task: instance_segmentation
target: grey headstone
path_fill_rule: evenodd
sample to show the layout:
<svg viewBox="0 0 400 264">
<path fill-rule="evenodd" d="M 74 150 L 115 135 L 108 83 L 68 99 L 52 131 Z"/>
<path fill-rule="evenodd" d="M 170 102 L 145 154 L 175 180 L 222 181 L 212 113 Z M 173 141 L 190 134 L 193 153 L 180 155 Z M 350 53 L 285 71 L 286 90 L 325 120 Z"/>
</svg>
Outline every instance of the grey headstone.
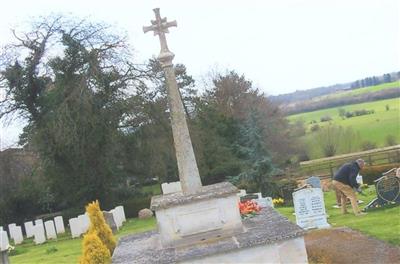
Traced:
<svg viewBox="0 0 400 264">
<path fill-rule="evenodd" d="M 312 186 L 312 188 L 321 188 L 321 182 L 319 177 L 313 176 L 306 179 L 306 184 L 308 184 Z"/>
<path fill-rule="evenodd" d="M 111 212 L 103 211 L 103 215 L 107 224 L 108 224 L 111 229 L 114 235 L 117 231 L 117 226 L 114 219 L 113 214 Z"/>
</svg>

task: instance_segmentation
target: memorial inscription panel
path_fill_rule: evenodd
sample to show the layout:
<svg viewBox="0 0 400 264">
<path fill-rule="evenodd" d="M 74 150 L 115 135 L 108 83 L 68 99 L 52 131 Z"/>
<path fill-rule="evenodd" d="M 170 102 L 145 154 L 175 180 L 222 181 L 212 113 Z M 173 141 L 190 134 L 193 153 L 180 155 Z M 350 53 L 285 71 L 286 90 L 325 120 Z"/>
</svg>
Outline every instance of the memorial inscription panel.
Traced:
<svg viewBox="0 0 400 264">
<path fill-rule="evenodd" d="M 327 222 L 322 190 L 319 188 L 306 188 L 293 193 L 294 205 L 295 209 L 296 221 L 297 225 L 305 229 L 316 228 L 325 228 L 330 226 Z"/>
</svg>

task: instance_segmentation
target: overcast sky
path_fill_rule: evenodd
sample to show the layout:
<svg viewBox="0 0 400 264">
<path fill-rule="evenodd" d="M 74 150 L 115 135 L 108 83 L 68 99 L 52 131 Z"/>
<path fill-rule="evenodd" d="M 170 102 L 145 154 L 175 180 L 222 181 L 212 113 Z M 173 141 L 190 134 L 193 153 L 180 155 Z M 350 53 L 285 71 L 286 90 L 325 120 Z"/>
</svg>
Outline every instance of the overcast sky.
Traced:
<svg viewBox="0 0 400 264">
<path fill-rule="evenodd" d="M 369 76 L 400 70 L 400 1 L 395 0 L 325 1 L 320 0 L 240 1 L 229 0 L 175 1 L 147 1 L 117 0 L 109 1 L 70 0 L 66 1 L 46 0 L 25 1 L 17 0 L 6 0 L 1 2 L 0 31 L 0 45 L 6 44 L 12 37 L 10 30 L 28 19 L 53 13 L 65 13 L 111 24 L 126 32 L 137 56 L 137 62 L 142 62 L 159 53 L 159 40 L 150 33 L 143 34 L 142 26 L 150 24 L 150 20 L 154 18 L 153 8 L 160 7 L 162 17 L 166 16 L 170 20 L 177 20 L 178 28 L 172 28 L 167 36 L 169 46 L 176 56 L 174 62 L 186 64 L 189 73 L 198 80 L 212 70 L 233 69 L 243 74 L 255 84 L 260 90 L 273 95 L 350 81 Z M 3 128 L 0 135 L 0 146 L 9 145 L 17 138 L 18 128 L 7 129 Z"/>
</svg>

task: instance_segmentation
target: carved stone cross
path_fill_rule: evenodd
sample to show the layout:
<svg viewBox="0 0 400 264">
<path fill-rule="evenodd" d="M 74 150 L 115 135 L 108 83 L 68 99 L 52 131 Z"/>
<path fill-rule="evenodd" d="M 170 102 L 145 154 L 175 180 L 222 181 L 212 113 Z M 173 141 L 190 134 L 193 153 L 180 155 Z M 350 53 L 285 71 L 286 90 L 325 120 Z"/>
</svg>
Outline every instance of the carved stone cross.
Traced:
<svg viewBox="0 0 400 264">
<path fill-rule="evenodd" d="M 172 62 L 174 55 L 168 48 L 165 33 L 169 33 L 168 28 L 177 25 L 176 21 L 168 22 L 166 18 L 161 18 L 159 8 L 153 9 L 156 19 L 151 21 L 151 26 L 143 27 L 144 34 L 149 31 L 154 31 L 154 35 L 158 35 L 160 40 L 161 50 L 158 58 L 164 70 L 166 78 L 169 104 L 170 108 L 171 122 L 175 148 L 180 180 L 183 192 L 187 194 L 196 192 L 202 185 L 192 145 L 186 121 L 185 112 L 177 84 L 174 70 Z"/>
</svg>

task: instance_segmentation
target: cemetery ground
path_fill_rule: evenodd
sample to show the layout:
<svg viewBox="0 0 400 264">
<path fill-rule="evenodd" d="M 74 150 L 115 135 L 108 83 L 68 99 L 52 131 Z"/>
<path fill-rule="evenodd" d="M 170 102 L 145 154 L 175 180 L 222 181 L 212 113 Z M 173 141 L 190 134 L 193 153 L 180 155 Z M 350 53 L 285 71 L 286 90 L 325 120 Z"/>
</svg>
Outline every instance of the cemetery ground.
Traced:
<svg viewBox="0 0 400 264">
<path fill-rule="evenodd" d="M 305 144 L 310 147 L 309 151 L 310 155 L 310 159 L 315 159 L 323 157 L 322 151 L 319 149 L 318 144 L 310 144 L 315 141 L 315 136 L 318 131 L 312 132 L 310 128 L 314 125 L 318 125 L 321 127 L 331 124 L 344 127 L 351 127 L 355 133 L 360 135 L 353 144 L 354 148 L 352 152 L 362 151 L 361 144 L 366 141 L 376 144 L 377 148 L 387 146 L 386 138 L 391 134 L 398 144 L 400 141 L 400 125 L 398 121 L 400 114 L 400 98 L 395 98 L 364 103 L 348 105 L 292 115 L 287 118 L 292 122 L 299 119 L 304 121 L 306 128 L 306 134 L 302 138 Z M 350 111 L 362 110 L 363 109 L 376 111 L 372 114 L 363 115 L 344 119 L 340 117 L 338 109 L 341 108 Z M 341 154 L 345 154 L 347 146 L 343 146 L 339 145 L 338 152 L 336 155 Z M 321 122 L 321 117 L 329 116 L 332 120 L 328 122 Z M 315 121 L 317 123 L 311 123 Z"/>
<path fill-rule="evenodd" d="M 326 209 L 329 216 L 328 221 L 334 229 L 311 231 L 306 237 L 306 243 L 318 239 L 330 237 L 332 242 L 339 240 L 344 243 L 343 239 L 348 239 L 350 248 L 352 245 L 352 239 L 357 236 L 357 232 L 349 236 L 349 232 L 343 232 L 341 228 L 339 233 L 332 233 L 336 228 L 343 227 L 347 227 L 364 234 L 389 243 L 395 246 L 400 246 L 400 207 L 379 208 L 368 212 L 368 214 L 360 217 L 355 217 L 352 212 L 349 205 L 349 214 L 341 215 L 340 210 L 332 207 L 336 202 L 334 192 L 324 192 Z M 71 239 L 69 234 L 62 235 L 55 241 L 49 241 L 42 245 L 35 246 L 31 240 L 27 240 L 21 245 L 17 246 L 15 251 L 10 258 L 11 262 L 16 264 L 21 263 L 42 263 L 46 264 L 61 263 L 76 263 L 81 253 L 81 247 L 82 239 Z M 127 223 L 117 232 L 117 238 L 130 234 L 147 231 L 156 228 L 156 223 L 155 218 L 144 220 L 140 220 L 136 219 L 128 219 Z M 359 199 L 364 201 L 360 208 L 362 208 L 375 197 L 375 186 L 370 186 L 364 192 L 366 196 L 358 195 Z M 294 209 L 292 206 L 283 206 L 276 209 L 292 221 L 295 222 Z M 366 237 L 362 236 L 360 242 L 352 246 L 361 246 Z M 324 259 L 317 258 L 316 261 L 324 262 Z M 390 246 L 385 243 L 381 243 L 386 247 Z M 336 247 L 331 250 L 341 250 Z M 344 252 L 351 252 L 350 250 Z"/>
</svg>

